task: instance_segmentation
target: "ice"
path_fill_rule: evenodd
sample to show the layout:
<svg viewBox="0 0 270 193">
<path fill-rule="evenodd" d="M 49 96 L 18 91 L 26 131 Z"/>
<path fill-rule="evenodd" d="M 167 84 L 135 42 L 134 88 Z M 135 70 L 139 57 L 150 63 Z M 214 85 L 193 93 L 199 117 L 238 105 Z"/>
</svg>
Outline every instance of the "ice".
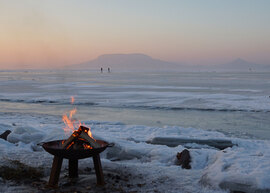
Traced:
<svg viewBox="0 0 270 193">
<path fill-rule="evenodd" d="M 207 166 L 204 171 L 202 178 L 202 182 L 210 184 L 212 186 L 217 187 L 226 182 L 227 185 L 235 184 L 239 184 L 247 186 L 253 190 L 258 189 L 270 189 L 270 183 L 269 185 L 270 175 L 270 168 L 269 164 L 270 154 L 270 145 L 269 141 L 263 141 L 241 140 L 235 140 L 239 142 L 237 147 L 229 148 L 224 151 L 219 152 L 215 154 L 213 158 L 212 163 Z"/>
<path fill-rule="evenodd" d="M 99 122 L 90 120 L 87 122 L 91 127 L 95 138 L 105 140 L 111 143 L 115 143 L 115 147 L 109 148 L 101 154 L 102 160 L 109 165 L 119 164 L 140 172 L 149 179 L 163 182 L 163 185 L 155 185 L 162 189 L 168 189 L 168 192 L 173 192 L 181 189 L 181 186 L 185 186 L 184 190 L 195 192 L 222 192 L 222 189 L 233 187 L 232 183 L 237 183 L 257 189 L 269 189 L 270 171 L 269 161 L 270 157 L 270 145 L 269 141 L 254 140 L 246 140 L 235 138 L 228 138 L 224 134 L 214 131 L 208 131 L 192 128 L 173 127 L 167 126 L 162 128 L 139 125 L 127 125 L 110 122 Z M 58 124 L 58 129 L 49 126 L 44 129 L 44 125 L 36 123 L 42 120 L 37 120 L 33 125 L 23 126 L 13 126 L 2 124 L 2 127 L 12 127 L 12 133 L 8 136 L 8 141 L 0 140 L 0 157 L 11 159 L 18 159 L 25 163 L 33 165 L 47 165 L 47 172 L 48 174 L 52 157 L 48 153 L 41 149 L 37 149 L 37 143 L 58 138 L 65 138 L 61 125 Z M 237 145 L 222 151 L 206 146 L 197 146 L 193 144 L 189 150 L 191 155 L 191 170 L 184 170 L 180 167 L 175 165 L 176 157 L 177 152 L 181 152 L 185 147 L 180 145 L 176 147 L 168 147 L 164 145 L 157 145 L 147 144 L 146 141 L 158 136 L 169 137 L 189 137 L 193 139 L 230 139 Z M 150 185 L 147 185 L 144 190 L 147 190 Z M 188 179 L 193 179 L 191 183 Z"/>
<path fill-rule="evenodd" d="M 269 166 L 270 150 L 270 142 L 266 140 L 255 140 L 230 137 L 217 131 L 208 131 L 207 129 L 231 132 L 231 136 L 243 136 L 243 132 L 258 131 L 261 136 L 268 135 L 269 95 L 269 74 L 211 74 L 207 73 L 175 74 L 130 74 L 111 73 L 105 76 L 99 73 L 79 72 L 1 72 L 0 80 L 0 133 L 8 130 L 12 131 L 7 141 L 0 139 L 0 165 L 6 164 L 9 159 L 18 160 L 26 164 L 36 167 L 43 166 L 46 176 L 43 180 L 48 181 L 53 156 L 43 150 L 38 144 L 42 142 L 67 138 L 63 130 L 64 126 L 61 119 L 63 112 L 74 107 L 69 104 L 71 96 L 75 96 L 75 104 L 85 117 L 83 121 L 85 125 L 92 128 L 93 136 L 97 139 L 102 139 L 110 143 L 114 143 L 115 147 L 107 148 L 101 155 L 104 171 L 112 171 L 118 174 L 132 173 L 130 180 L 134 187 L 124 189 L 124 191 L 152 192 L 156 190 L 163 192 L 189 192 L 222 193 L 234 190 L 249 192 L 261 191 L 270 192 L 270 170 Z M 215 148 L 204 145 L 193 143 L 171 147 L 164 145 L 153 145 L 146 142 L 157 137 L 206 140 L 231 140 L 235 146 L 221 151 Z M 191 170 L 187 170 L 175 165 L 177 152 L 183 151 L 188 146 L 191 157 Z M 29 187 L 22 185 L 10 184 L 0 179 L 0 191 L 9 192 L 36 192 Z M 83 173 L 78 181 L 78 186 L 84 186 L 85 182 L 92 182 L 91 186 L 95 184 L 95 176 Z M 155 122 L 161 120 L 162 124 L 149 124 L 137 121 L 139 117 L 146 115 Z M 80 160 L 79 168 L 81 173 L 86 167 L 92 167 L 91 159 Z M 167 119 L 166 125 L 179 119 L 177 126 L 185 123 L 186 127 L 176 126 L 164 126 L 163 121 Z M 112 116 L 117 111 L 126 117 L 120 120 Z M 192 124 L 193 122 L 205 122 L 204 126 Z M 243 122 L 230 121 L 235 116 Z M 243 124 L 243 130 L 237 130 L 238 124 Z M 210 119 L 217 114 L 222 116 L 218 119 Z M 126 124 L 132 118 L 134 125 Z M 64 161 L 63 168 L 67 167 L 68 162 Z M 138 187 L 138 183 L 146 185 Z M 194 128 L 199 126 L 205 129 Z M 199 111 L 201 116 L 196 116 Z M 163 114 L 165 119 L 160 119 Z M 210 122 L 214 122 L 211 128 Z"/>
<path fill-rule="evenodd" d="M 32 127 L 28 126 L 29 127 L 16 127 L 8 137 L 7 140 L 11 143 L 15 143 L 22 142 L 27 144 L 32 142 L 37 143 L 41 141 L 42 141 L 43 137 L 44 137 L 44 133 L 43 132 Z"/>
<path fill-rule="evenodd" d="M 142 80 L 138 79 L 137 74 L 129 74 L 135 80 L 123 81 L 122 78 L 127 78 L 125 74 L 112 74 L 106 77 L 88 72 L 83 76 L 78 72 L 67 72 L 63 73 L 59 72 L 45 74 L 45 73 L 33 72 L 29 74 L 9 74 L 8 76 L 2 73 L 0 78 L 6 76 L 13 79 L 12 81 L 3 80 L 0 84 L 2 91 L 0 94 L 0 101 L 7 101 L 19 103 L 45 103 L 68 104 L 70 95 L 76 95 L 84 105 L 91 104 L 108 107 L 153 108 L 182 109 L 180 108 L 198 109 L 227 110 L 256 111 L 270 111 L 269 100 L 268 85 L 265 87 L 259 87 L 265 84 L 267 79 L 263 74 L 258 74 L 250 83 L 246 82 L 239 85 L 232 84 L 230 78 L 226 79 L 221 78 L 222 74 L 215 74 L 215 79 L 209 82 L 209 74 L 193 74 L 195 79 L 190 80 L 181 77 L 173 74 L 173 78 L 165 82 L 157 76 L 151 75 L 148 80 L 147 76 L 142 76 Z M 235 83 L 246 81 L 244 74 L 235 74 Z M 182 85 L 180 79 L 186 83 Z M 149 80 L 149 84 L 141 84 L 147 82 Z M 40 81 L 32 81 L 37 79 Z"/>
<path fill-rule="evenodd" d="M 0 134 L 7 130 L 11 130 L 12 126 L 7 124 L 1 124 L 0 122 Z"/>
</svg>

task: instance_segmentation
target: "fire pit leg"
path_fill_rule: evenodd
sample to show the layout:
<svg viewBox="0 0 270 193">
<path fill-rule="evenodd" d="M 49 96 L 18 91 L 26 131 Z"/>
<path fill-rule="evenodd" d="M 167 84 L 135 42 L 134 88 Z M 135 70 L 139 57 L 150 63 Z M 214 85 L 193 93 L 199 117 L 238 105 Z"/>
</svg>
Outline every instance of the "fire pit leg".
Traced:
<svg viewBox="0 0 270 193">
<path fill-rule="evenodd" d="M 95 155 L 93 157 L 94 166 L 97 180 L 97 185 L 99 185 L 103 186 L 105 184 L 104 179 L 102 168 L 100 160 L 100 158 L 99 154 Z"/>
<path fill-rule="evenodd" d="M 61 157 L 54 156 L 51 172 L 49 181 L 48 185 L 52 187 L 56 187 L 58 186 L 58 182 L 60 174 L 62 164 L 63 160 L 63 158 Z"/>
<path fill-rule="evenodd" d="M 78 159 L 69 159 L 69 176 L 70 178 L 74 178 L 78 177 Z"/>
</svg>

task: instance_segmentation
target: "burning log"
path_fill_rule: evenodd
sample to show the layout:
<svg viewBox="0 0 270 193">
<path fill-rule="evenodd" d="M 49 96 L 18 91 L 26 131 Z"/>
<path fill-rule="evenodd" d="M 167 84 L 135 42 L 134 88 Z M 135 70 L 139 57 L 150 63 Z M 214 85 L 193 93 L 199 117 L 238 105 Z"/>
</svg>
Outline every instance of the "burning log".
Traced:
<svg viewBox="0 0 270 193">
<path fill-rule="evenodd" d="M 76 150 L 81 149 L 88 149 L 84 147 L 86 146 L 85 145 L 86 141 L 82 141 L 82 140 L 77 139 L 75 140 L 74 141 L 74 145 L 73 143 L 72 148 Z"/>
<path fill-rule="evenodd" d="M 97 148 L 101 147 L 99 143 L 98 143 L 86 133 L 84 132 L 83 131 L 80 135 L 81 138 L 84 139 L 89 143 L 91 147 L 96 148 Z"/>
<path fill-rule="evenodd" d="M 92 138 L 92 137 L 88 135 L 89 129 L 89 128 L 82 126 L 80 126 L 78 130 L 74 131 L 70 137 L 66 140 L 64 142 L 62 145 L 62 148 L 67 149 L 71 148 L 72 147 L 75 149 L 83 149 L 100 148 L 101 146 L 100 144 L 96 142 L 96 140 Z"/>
<path fill-rule="evenodd" d="M 77 130 L 79 131 L 74 131 L 70 137 L 66 140 L 64 142 L 62 145 L 62 148 L 67 149 L 68 149 L 73 145 L 72 142 L 76 139 L 78 138 L 81 133 L 81 131 Z"/>
</svg>

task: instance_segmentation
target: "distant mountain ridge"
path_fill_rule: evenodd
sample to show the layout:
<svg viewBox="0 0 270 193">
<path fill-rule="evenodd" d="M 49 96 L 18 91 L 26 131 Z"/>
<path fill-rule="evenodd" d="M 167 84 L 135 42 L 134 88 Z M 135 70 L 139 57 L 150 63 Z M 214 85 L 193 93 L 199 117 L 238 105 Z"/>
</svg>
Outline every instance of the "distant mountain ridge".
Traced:
<svg viewBox="0 0 270 193">
<path fill-rule="evenodd" d="M 239 72 L 256 71 L 270 71 L 270 65 L 264 65 L 252 63 L 240 58 L 238 58 L 228 63 L 223 64 L 211 65 L 186 65 L 188 64 L 170 62 L 157 59 L 155 59 L 147 55 L 139 53 L 133 53 L 129 54 L 105 54 L 100 56 L 95 59 L 85 62 L 78 64 L 73 65 L 66 67 L 67 69 L 90 70 L 98 70 L 102 68 L 105 70 L 108 68 L 118 71 L 120 70 L 135 71 L 235 71 Z"/>
<path fill-rule="evenodd" d="M 68 67 L 70 68 L 83 69 L 98 69 L 102 68 L 121 69 L 126 70 L 124 69 L 133 70 L 166 70 L 171 68 L 175 68 L 181 66 L 181 64 L 155 59 L 147 55 L 139 53 L 133 53 L 131 54 L 105 54 L 100 56 L 93 60 L 74 65 Z"/>
<path fill-rule="evenodd" d="M 238 58 L 228 63 L 222 64 L 217 66 L 217 69 L 224 70 L 228 70 L 232 69 L 234 71 L 259 71 L 270 70 L 270 66 L 266 65 L 258 64 L 250 62 L 240 58 Z"/>
</svg>

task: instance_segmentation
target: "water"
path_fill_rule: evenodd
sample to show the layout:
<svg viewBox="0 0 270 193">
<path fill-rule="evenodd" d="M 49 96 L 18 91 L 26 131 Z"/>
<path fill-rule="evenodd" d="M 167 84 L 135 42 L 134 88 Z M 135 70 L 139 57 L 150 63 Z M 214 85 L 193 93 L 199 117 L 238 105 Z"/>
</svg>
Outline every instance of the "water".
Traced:
<svg viewBox="0 0 270 193">
<path fill-rule="evenodd" d="M 171 125 L 221 131 L 227 135 L 245 138 L 270 139 L 270 78 L 269 73 L 217 73 L 213 72 L 181 73 L 132 73 L 122 72 L 102 73 L 91 71 L 1 71 L 0 76 L 0 120 L 2 124 L 7 120 L 19 125 L 21 118 L 27 115 L 35 117 L 53 117 L 61 122 L 61 115 L 74 107 L 78 107 L 77 117 L 83 121 L 89 120 L 119 122 L 127 124 L 154 126 L 162 127 L 166 125 Z M 70 96 L 75 96 L 75 103 L 70 105 Z"/>
</svg>

